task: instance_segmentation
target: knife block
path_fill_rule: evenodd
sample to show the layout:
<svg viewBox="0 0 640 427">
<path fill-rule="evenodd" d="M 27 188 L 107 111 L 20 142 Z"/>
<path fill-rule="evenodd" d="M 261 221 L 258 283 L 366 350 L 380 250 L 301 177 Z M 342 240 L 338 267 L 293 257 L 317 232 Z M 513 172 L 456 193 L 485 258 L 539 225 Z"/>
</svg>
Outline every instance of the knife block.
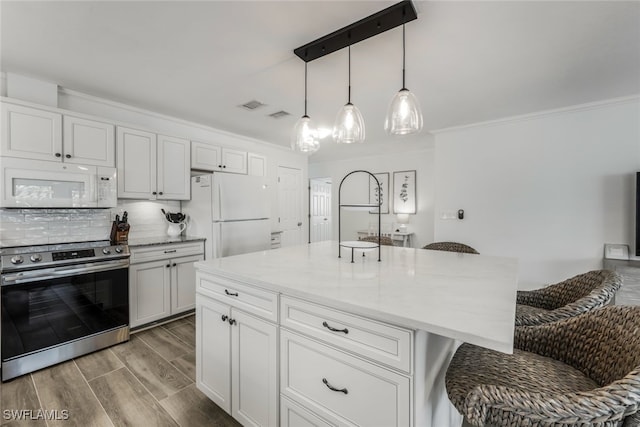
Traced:
<svg viewBox="0 0 640 427">
<path fill-rule="evenodd" d="M 113 221 L 110 235 L 110 239 L 113 244 L 126 243 L 128 240 L 128 235 L 130 228 L 130 224 L 126 223 L 118 223 L 115 221 Z"/>
</svg>

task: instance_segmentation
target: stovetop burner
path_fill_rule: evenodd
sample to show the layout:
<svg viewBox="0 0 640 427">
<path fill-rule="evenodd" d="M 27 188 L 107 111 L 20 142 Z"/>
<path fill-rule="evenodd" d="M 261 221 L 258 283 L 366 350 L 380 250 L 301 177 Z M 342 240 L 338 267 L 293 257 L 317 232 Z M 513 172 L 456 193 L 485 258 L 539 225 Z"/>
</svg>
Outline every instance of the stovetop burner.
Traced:
<svg viewBox="0 0 640 427">
<path fill-rule="evenodd" d="M 0 273 L 54 267 L 60 265 L 126 258 L 130 256 L 128 245 L 111 245 L 109 240 L 97 241 L 44 245 L 0 248 Z"/>
</svg>

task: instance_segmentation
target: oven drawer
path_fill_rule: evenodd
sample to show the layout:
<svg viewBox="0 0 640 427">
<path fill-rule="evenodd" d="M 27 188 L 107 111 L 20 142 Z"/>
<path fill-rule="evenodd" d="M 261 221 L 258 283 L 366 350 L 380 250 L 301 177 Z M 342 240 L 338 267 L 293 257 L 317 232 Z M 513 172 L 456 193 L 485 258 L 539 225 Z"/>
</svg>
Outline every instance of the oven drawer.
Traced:
<svg viewBox="0 0 640 427">
<path fill-rule="evenodd" d="M 281 380 L 281 393 L 306 408 L 331 422 L 340 425 L 401 427 L 410 425 L 411 419 L 411 380 L 407 377 L 365 361 L 333 348 L 282 329 L 281 334 Z"/>
<path fill-rule="evenodd" d="M 412 331 L 393 326 L 290 297 L 281 296 L 281 325 L 325 342 L 331 345 L 348 350 L 378 362 L 409 373 L 411 372 L 412 336 Z"/>
<path fill-rule="evenodd" d="M 196 274 L 197 292 L 234 307 L 240 308 L 249 313 L 274 322 L 278 322 L 278 294 L 276 293 L 242 284 L 236 281 L 204 273 L 199 272 Z"/>
</svg>

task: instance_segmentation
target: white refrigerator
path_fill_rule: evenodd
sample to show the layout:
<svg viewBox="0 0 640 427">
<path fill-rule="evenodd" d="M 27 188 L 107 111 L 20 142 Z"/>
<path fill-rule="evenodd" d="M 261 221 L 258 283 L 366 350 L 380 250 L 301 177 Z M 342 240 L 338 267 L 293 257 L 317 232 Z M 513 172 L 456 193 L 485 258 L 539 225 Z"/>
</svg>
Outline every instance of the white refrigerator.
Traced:
<svg viewBox="0 0 640 427">
<path fill-rule="evenodd" d="M 225 173 L 214 173 L 205 175 L 193 176 L 191 182 L 191 200 L 182 203 L 182 212 L 187 215 L 187 226 L 186 231 L 188 235 L 205 237 L 205 259 L 211 259 L 270 249 L 271 236 L 269 216 L 270 212 L 269 193 L 264 177 Z"/>
</svg>

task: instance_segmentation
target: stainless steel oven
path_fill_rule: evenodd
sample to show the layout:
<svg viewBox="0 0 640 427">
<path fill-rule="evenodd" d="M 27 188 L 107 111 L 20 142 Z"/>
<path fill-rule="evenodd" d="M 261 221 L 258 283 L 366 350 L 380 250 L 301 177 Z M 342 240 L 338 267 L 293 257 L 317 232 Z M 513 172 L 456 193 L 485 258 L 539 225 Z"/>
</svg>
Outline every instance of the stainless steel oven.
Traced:
<svg viewBox="0 0 640 427">
<path fill-rule="evenodd" d="M 128 282 L 129 250 L 126 245 L 112 246 L 107 241 L 13 248 L 2 248 L 0 276 L 2 382 L 10 379 L 129 339 L 129 321 Z"/>
</svg>

